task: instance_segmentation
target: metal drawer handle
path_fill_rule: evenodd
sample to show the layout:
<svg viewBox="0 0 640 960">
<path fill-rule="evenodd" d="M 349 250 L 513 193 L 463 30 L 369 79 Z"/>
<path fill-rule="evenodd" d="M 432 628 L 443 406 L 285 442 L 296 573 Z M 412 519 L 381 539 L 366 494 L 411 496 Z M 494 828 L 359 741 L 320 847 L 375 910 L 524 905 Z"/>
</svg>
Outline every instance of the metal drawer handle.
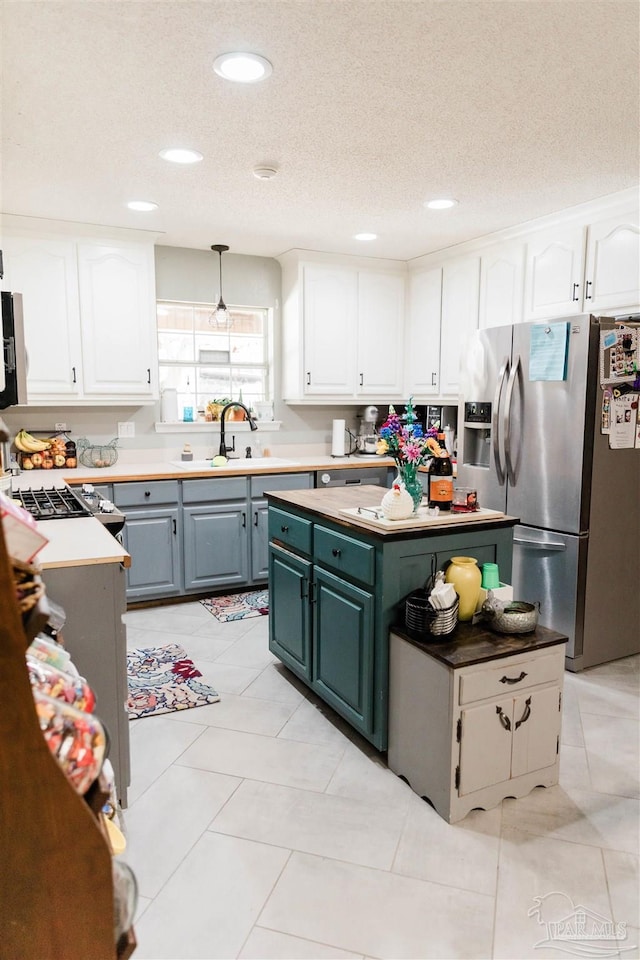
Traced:
<svg viewBox="0 0 640 960">
<path fill-rule="evenodd" d="M 579 301 L 579 297 L 577 293 L 577 292 L 579 288 L 579 283 L 574 282 L 573 285 L 573 293 L 572 298 L 573 302 L 575 302 Z"/>
<path fill-rule="evenodd" d="M 511 728 L 511 724 L 509 719 L 503 712 L 501 706 L 496 706 L 496 711 L 499 717 L 501 723 L 506 731 L 509 731 Z"/>
<path fill-rule="evenodd" d="M 591 299 L 592 298 L 590 293 L 589 292 L 589 288 L 592 286 L 593 282 L 591 281 L 586 281 L 586 285 L 585 300 Z"/>
<path fill-rule="evenodd" d="M 341 555 L 341 550 L 338 548 L 333 548 L 332 551 L 332 555 L 335 557 L 340 557 Z"/>
<path fill-rule="evenodd" d="M 289 527 L 285 525 L 282 525 L 281 528 L 281 532 L 284 533 L 288 533 L 289 531 Z"/>
<path fill-rule="evenodd" d="M 258 511 L 254 512 L 254 526 L 257 527 L 258 527 Z"/>
<path fill-rule="evenodd" d="M 531 706 L 530 708 L 531 700 L 530 696 L 525 702 L 525 709 L 521 718 L 517 721 L 515 725 L 515 729 L 517 730 L 519 726 L 523 724 L 527 721 L 531 714 Z"/>
<path fill-rule="evenodd" d="M 501 678 L 500 683 L 513 684 L 517 683 L 521 681 L 527 676 L 526 672 L 522 671 L 518 677 L 514 678 L 507 677 L 506 675 Z"/>
</svg>

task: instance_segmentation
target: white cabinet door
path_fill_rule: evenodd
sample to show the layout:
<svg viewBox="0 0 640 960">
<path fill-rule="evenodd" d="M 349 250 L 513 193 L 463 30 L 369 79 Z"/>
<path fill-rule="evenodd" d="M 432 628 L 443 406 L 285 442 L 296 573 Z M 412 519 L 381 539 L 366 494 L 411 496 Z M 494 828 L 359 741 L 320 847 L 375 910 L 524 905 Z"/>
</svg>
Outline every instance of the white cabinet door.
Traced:
<svg viewBox="0 0 640 960">
<path fill-rule="evenodd" d="M 511 776 L 516 777 L 551 766 L 556 762 L 559 747 L 558 742 L 560 727 L 560 688 L 555 686 L 519 696 L 514 702 L 513 717 L 513 738 Z"/>
<path fill-rule="evenodd" d="M 511 771 L 513 697 L 506 697 L 500 700 L 489 702 L 461 711 L 462 735 L 460 746 L 460 775 L 459 794 L 462 796 L 510 779 Z"/>
<path fill-rule="evenodd" d="M 28 359 L 27 389 L 29 401 L 35 402 L 42 397 L 56 398 L 58 402 L 77 399 L 81 392 L 81 349 L 75 244 L 71 241 L 50 239 L 4 236 L 5 287 L 15 292 L 22 292 L 26 347 Z"/>
<path fill-rule="evenodd" d="M 467 340 L 477 328 L 478 322 L 480 263 L 480 256 L 472 256 L 453 260 L 443 265 L 443 274 L 441 325 L 441 358 L 440 371 L 441 375 L 440 394 L 458 394 L 460 374 L 460 363 Z"/>
<path fill-rule="evenodd" d="M 514 324 L 522 321 L 524 281 L 524 268 L 525 248 L 523 243 L 516 241 L 498 244 L 482 252 L 481 261 L 479 315 L 479 328 L 483 328 Z"/>
<path fill-rule="evenodd" d="M 78 247 L 78 269 L 82 331 L 84 390 L 86 396 L 151 397 L 155 394 L 156 348 L 154 269 L 152 245 L 81 243 Z"/>
<path fill-rule="evenodd" d="M 355 396 L 356 333 L 358 316 L 358 279 L 356 270 L 334 266 L 306 265 L 303 269 L 304 361 L 304 396 L 320 396 L 324 395 Z"/>
<path fill-rule="evenodd" d="M 404 394 L 418 399 L 436 395 L 439 391 L 442 284 L 442 267 L 411 274 L 409 282 L 409 310 L 407 336 L 405 342 L 405 387 Z"/>
<path fill-rule="evenodd" d="M 378 397 L 398 397 L 402 392 L 404 328 L 404 290 L 405 280 L 403 276 L 365 271 L 358 271 L 358 293 L 357 392 Z"/>
<path fill-rule="evenodd" d="M 544 231 L 532 237 L 527 243 L 525 282 L 524 321 L 574 315 L 582 311 L 582 286 L 585 251 L 585 228 L 581 226 L 570 226 Z"/>
<path fill-rule="evenodd" d="M 587 258 L 585 277 L 585 310 L 596 311 L 620 307 L 636 307 L 640 302 L 640 229 L 636 210 L 635 216 L 610 218 L 604 219 L 590 225 L 588 229 Z"/>
</svg>

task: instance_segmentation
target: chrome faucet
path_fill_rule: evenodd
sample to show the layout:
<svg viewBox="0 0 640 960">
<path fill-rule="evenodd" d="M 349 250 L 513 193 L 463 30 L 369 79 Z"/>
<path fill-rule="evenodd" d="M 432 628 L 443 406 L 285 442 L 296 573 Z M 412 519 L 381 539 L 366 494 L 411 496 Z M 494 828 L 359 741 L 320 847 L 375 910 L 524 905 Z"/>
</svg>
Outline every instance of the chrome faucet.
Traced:
<svg viewBox="0 0 640 960">
<path fill-rule="evenodd" d="M 232 447 L 227 447 L 225 439 L 225 418 L 227 411 L 233 407 L 240 407 L 245 411 L 250 427 L 251 431 L 256 431 L 258 427 L 249 410 L 242 402 L 237 401 L 226 404 L 223 408 L 220 415 L 220 440 L 219 455 L 226 457 L 228 452 L 235 449 L 235 439 Z"/>
</svg>

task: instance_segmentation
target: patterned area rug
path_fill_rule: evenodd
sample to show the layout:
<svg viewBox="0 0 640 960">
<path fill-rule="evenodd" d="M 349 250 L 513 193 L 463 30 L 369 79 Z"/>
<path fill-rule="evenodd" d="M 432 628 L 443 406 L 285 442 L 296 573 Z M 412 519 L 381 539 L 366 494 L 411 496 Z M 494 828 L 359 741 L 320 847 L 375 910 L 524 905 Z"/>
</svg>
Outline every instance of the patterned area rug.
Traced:
<svg viewBox="0 0 640 960">
<path fill-rule="evenodd" d="M 220 622 L 234 621 L 261 616 L 268 614 L 268 590 L 250 592 L 228 595 L 202 600 L 201 602 Z"/>
<path fill-rule="evenodd" d="M 127 652 L 128 704 L 129 720 L 201 706 L 219 701 L 220 697 L 214 689 L 201 681 L 202 674 L 187 657 L 185 650 L 177 644 L 168 644 L 160 647 L 131 650 Z"/>
</svg>

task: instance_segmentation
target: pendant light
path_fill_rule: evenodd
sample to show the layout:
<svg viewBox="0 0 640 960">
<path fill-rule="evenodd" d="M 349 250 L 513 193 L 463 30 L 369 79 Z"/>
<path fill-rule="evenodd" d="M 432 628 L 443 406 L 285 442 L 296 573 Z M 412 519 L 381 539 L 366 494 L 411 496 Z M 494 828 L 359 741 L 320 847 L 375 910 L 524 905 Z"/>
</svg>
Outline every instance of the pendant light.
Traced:
<svg viewBox="0 0 640 960">
<path fill-rule="evenodd" d="M 222 292 L 222 253 L 229 250 L 229 246 L 222 244 L 216 244 L 211 246 L 211 250 L 219 254 L 219 299 L 215 311 L 209 316 L 209 323 L 215 327 L 228 329 L 233 323 L 230 313 L 223 299 Z"/>
</svg>

